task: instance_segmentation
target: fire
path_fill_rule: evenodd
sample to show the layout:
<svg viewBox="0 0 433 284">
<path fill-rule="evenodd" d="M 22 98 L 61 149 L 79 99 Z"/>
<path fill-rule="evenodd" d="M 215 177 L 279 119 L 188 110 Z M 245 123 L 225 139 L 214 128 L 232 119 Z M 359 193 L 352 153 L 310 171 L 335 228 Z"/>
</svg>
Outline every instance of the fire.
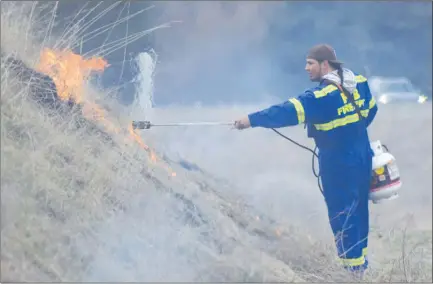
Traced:
<svg viewBox="0 0 433 284">
<path fill-rule="evenodd" d="M 142 148 L 149 152 L 151 160 L 154 162 L 158 162 L 158 158 L 154 151 L 151 150 L 142 140 L 140 136 L 136 133 L 132 127 L 132 125 L 131 124 L 128 128 L 129 134 L 130 132 L 130 137 L 132 137 L 141 147 Z M 172 171 L 169 167 L 165 167 L 165 168 L 169 173 L 170 171 L 171 176 L 175 177 L 176 176 L 176 172 Z"/>
<path fill-rule="evenodd" d="M 69 50 L 57 51 L 47 48 L 42 51 L 39 64 L 36 66 L 36 70 L 51 77 L 56 85 L 58 95 L 61 100 L 72 101 L 83 106 L 83 115 L 88 119 L 100 122 L 105 127 L 107 131 L 114 133 L 120 133 L 121 129 L 117 127 L 105 118 L 104 110 L 96 104 L 83 99 L 84 89 L 84 84 L 92 72 L 102 72 L 110 65 L 101 57 L 86 59 L 80 55 L 76 54 Z M 129 125 L 128 129 L 129 135 L 129 139 L 137 143 L 140 147 L 148 152 L 152 161 L 157 162 L 157 155 L 147 146 L 139 135 Z M 176 176 L 176 173 L 166 166 L 172 177 Z"/>
<path fill-rule="evenodd" d="M 82 102 L 83 89 L 84 83 L 88 78 L 91 72 L 95 72 L 96 71 L 101 72 L 110 65 L 102 58 L 93 58 L 86 60 L 82 56 L 75 54 L 71 51 L 67 50 L 63 51 L 54 51 L 47 48 L 43 50 L 37 70 L 50 76 L 53 80 L 56 86 L 59 97 L 63 100 L 71 100 L 78 104 Z"/>
</svg>

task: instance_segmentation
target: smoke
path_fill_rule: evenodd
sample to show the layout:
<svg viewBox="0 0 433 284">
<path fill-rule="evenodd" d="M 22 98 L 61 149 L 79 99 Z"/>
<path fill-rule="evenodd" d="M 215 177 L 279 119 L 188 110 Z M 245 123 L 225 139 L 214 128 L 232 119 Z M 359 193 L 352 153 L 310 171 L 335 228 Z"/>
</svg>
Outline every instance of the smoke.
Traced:
<svg viewBox="0 0 433 284">
<path fill-rule="evenodd" d="M 89 268 L 90 273 L 85 280 L 90 281 L 148 282 L 159 281 L 195 281 L 198 264 L 193 257 L 194 251 L 198 249 L 196 241 L 199 236 L 197 230 L 189 227 L 179 220 L 179 214 L 186 210 L 175 200 L 153 193 L 149 193 L 145 195 L 136 197 L 140 202 L 128 201 L 134 203 L 133 210 L 128 210 L 127 214 L 119 214 L 106 221 L 104 225 L 98 229 L 98 249 L 94 251 L 94 260 Z M 84 242 L 80 246 L 84 248 L 90 246 Z"/>
<path fill-rule="evenodd" d="M 278 16 L 278 9 L 285 5 L 284 2 L 261 2 L 245 1 L 241 2 L 213 1 L 185 2 L 172 1 L 157 3 L 158 9 L 161 11 L 157 21 L 177 20 L 181 22 L 172 28 L 155 34 L 153 38 L 153 44 L 156 51 L 161 57 L 157 70 L 156 80 L 157 90 L 156 102 L 167 103 L 174 101 L 183 104 L 198 102 L 209 104 L 233 102 L 240 101 L 247 102 L 255 101 L 267 92 L 268 79 L 272 76 L 273 63 L 268 53 L 270 49 L 267 45 L 269 41 L 270 27 L 275 21 Z"/>
<path fill-rule="evenodd" d="M 152 120 L 152 109 L 155 105 L 154 100 L 154 74 L 156 66 L 157 58 L 156 52 L 147 52 L 139 53 L 135 60 L 137 68 L 137 75 L 135 79 L 136 85 L 136 91 L 134 95 L 134 99 L 132 105 L 131 104 L 132 113 L 131 113 L 135 120 Z"/>
</svg>

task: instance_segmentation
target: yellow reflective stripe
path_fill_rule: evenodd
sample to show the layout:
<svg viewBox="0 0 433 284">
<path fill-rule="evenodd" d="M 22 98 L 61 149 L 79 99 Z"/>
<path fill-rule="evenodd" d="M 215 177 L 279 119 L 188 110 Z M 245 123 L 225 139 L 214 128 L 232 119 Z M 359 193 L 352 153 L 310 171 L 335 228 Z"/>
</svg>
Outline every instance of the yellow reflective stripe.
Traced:
<svg viewBox="0 0 433 284">
<path fill-rule="evenodd" d="M 305 120 L 305 112 L 303 107 L 301 103 L 298 99 L 294 98 L 289 99 L 289 100 L 295 107 L 297 113 L 298 123 L 299 124 L 303 123 Z"/>
<path fill-rule="evenodd" d="M 355 76 L 355 79 L 357 83 L 362 83 L 367 81 L 367 80 L 364 76 L 360 75 L 356 75 L 358 76 Z"/>
<path fill-rule="evenodd" d="M 373 108 L 375 106 L 376 102 L 374 97 L 372 97 L 369 102 L 369 109 Z"/>
<path fill-rule="evenodd" d="M 347 99 L 346 95 L 342 92 L 341 91 L 340 95 L 342 99 L 344 104 L 346 104 L 347 103 Z"/>
<path fill-rule="evenodd" d="M 336 86 L 332 85 L 328 85 L 328 86 L 320 90 L 316 91 L 314 91 L 314 94 L 316 98 L 320 98 L 325 96 L 334 91 L 338 89 Z"/>
<path fill-rule="evenodd" d="M 359 117 L 357 113 L 349 115 L 348 115 L 342 118 L 339 118 L 331 121 L 327 123 L 319 124 L 314 124 L 317 130 L 326 131 L 328 131 L 334 129 L 338 127 L 344 126 L 348 124 L 354 123 L 359 121 Z M 367 117 L 369 112 L 369 109 L 365 110 L 361 110 L 361 114 L 363 117 Z"/>
<path fill-rule="evenodd" d="M 358 114 L 354 113 L 356 114 L 349 115 L 345 117 L 336 119 L 327 123 L 319 124 L 314 124 L 317 130 L 326 131 L 328 131 L 338 127 L 342 126 L 359 121 L 359 119 Z"/>
<path fill-rule="evenodd" d="M 363 248 L 362 253 L 362 254 L 365 258 L 366 254 L 367 256 L 368 250 L 367 248 Z"/>
<path fill-rule="evenodd" d="M 343 265 L 352 267 L 355 266 L 360 266 L 364 264 L 365 262 L 365 258 L 364 256 L 360 256 L 362 257 L 351 259 L 346 259 L 340 258 L 340 261 Z"/>
</svg>

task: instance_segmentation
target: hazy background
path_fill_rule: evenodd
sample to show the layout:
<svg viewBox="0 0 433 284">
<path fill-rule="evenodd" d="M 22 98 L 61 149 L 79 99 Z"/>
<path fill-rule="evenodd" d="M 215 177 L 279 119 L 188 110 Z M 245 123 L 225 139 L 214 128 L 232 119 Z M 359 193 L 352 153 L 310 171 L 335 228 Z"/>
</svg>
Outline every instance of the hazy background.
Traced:
<svg viewBox="0 0 433 284">
<path fill-rule="evenodd" d="M 153 48 L 158 56 L 155 83 L 155 104 L 160 105 L 200 102 L 206 104 L 261 101 L 266 94 L 283 99 L 296 95 L 311 85 L 304 71 L 306 53 L 312 45 L 325 42 L 333 45 L 339 58 L 345 62 L 346 66 L 360 73 L 370 75 L 407 77 L 426 94 L 431 94 L 432 78 L 432 12 L 431 2 L 423 1 L 368 1 L 364 2 L 324 1 L 265 1 L 135 1 L 121 3 L 92 25 L 93 29 L 151 6 L 153 8 L 83 44 L 82 51 L 92 50 L 103 42 L 109 42 L 140 30 L 171 21 L 181 21 L 168 29 L 159 30 L 111 54 L 107 58 L 112 65 L 104 74 L 101 83 L 105 86 L 121 86 L 122 103 L 132 102 L 134 85 L 129 82 L 137 75 L 131 60 L 142 52 Z M 57 32 L 65 27 L 63 19 L 67 20 L 87 2 L 59 2 Z M 86 3 L 86 9 L 99 5 L 92 13 L 97 14 L 115 1 L 104 1 L 101 5 L 94 1 Z"/>
</svg>

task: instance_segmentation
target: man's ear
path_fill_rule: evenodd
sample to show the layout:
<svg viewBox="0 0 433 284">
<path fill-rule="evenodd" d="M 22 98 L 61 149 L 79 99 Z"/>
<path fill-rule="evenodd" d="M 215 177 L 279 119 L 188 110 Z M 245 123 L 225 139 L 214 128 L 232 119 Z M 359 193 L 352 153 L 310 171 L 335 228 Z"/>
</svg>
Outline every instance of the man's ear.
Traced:
<svg viewBox="0 0 433 284">
<path fill-rule="evenodd" d="M 330 65 L 328 60 L 325 60 L 321 62 L 320 65 L 322 72 L 326 73 L 330 71 L 331 69 Z"/>
<path fill-rule="evenodd" d="M 323 60 L 325 61 L 320 62 L 321 68 L 324 69 L 328 69 L 329 67 L 329 62 L 327 60 Z"/>
</svg>

